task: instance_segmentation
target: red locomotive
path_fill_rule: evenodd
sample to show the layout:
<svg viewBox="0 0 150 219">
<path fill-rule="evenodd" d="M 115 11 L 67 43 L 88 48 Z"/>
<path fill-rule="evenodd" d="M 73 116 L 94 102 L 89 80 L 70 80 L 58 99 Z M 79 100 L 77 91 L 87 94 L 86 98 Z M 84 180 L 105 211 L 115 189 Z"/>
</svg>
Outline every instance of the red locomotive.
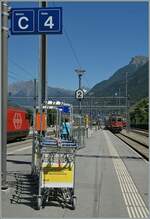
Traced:
<svg viewBox="0 0 150 219">
<path fill-rule="evenodd" d="M 127 123 L 126 118 L 123 118 L 123 127 L 126 127 L 127 125 Z"/>
<path fill-rule="evenodd" d="M 121 131 L 123 129 L 124 123 L 123 125 L 123 120 L 122 116 L 118 115 L 110 115 L 107 119 L 106 117 L 105 123 L 105 127 L 111 131 L 116 133 Z"/>
<path fill-rule="evenodd" d="M 20 138 L 24 138 L 28 136 L 30 128 L 30 123 L 28 114 L 26 110 L 20 107 L 10 106 L 8 106 L 7 113 L 7 141 L 14 140 Z"/>
</svg>

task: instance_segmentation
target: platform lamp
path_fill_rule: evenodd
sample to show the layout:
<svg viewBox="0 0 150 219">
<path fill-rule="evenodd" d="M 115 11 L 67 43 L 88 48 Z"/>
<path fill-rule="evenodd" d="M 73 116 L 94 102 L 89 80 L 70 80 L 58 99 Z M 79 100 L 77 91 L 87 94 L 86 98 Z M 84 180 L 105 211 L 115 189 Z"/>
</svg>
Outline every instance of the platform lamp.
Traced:
<svg viewBox="0 0 150 219">
<path fill-rule="evenodd" d="M 85 73 L 86 71 L 80 68 L 81 69 L 75 69 L 75 71 L 78 77 L 79 81 L 79 88 L 77 88 L 82 90 L 82 86 L 81 83 L 82 77 Z M 80 143 L 81 141 L 81 130 L 82 120 L 82 116 L 81 101 L 83 100 L 79 99 L 79 110 L 80 118 L 79 122 L 80 132 Z"/>
<path fill-rule="evenodd" d="M 78 75 L 79 83 L 79 89 L 82 89 L 81 81 L 82 77 L 85 73 L 86 71 L 80 68 L 81 69 L 75 69 L 76 74 Z M 81 107 L 81 99 L 79 99 L 79 110 L 80 116 L 82 114 Z"/>
<path fill-rule="evenodd" d="M 78 75 L 79 81 L 79 89 L 81 89 L 81 79 L 83 75 L 86 71 L 82 69 L 75 69 L 76 74 Z"/>
</svg>

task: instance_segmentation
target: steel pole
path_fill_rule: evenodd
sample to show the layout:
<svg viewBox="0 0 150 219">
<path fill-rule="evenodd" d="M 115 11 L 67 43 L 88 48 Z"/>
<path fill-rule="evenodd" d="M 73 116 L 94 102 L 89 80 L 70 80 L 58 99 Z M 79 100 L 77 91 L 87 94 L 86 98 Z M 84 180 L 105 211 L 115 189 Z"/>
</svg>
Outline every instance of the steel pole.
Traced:
<svg viewBox="0 0 150 219">
<path fill-rule="evenodd" d="M 79 99 L 79 113 L 80 117 L 79 124 L 79 131 L 80 129 L 79 133 L 80 131 L 79 137 L 80 135 L 79 139 L 80 138 L 79 142 L 80 141 L 81 144 L 81 133 L 82 117 L 82 113 L 81 104 L 81 99 Z M 81 80 L 83 73 L 84 75 L 85 70 L 79 69 L 77 69 L 75 70 L 78 75 L 79 81 L 79 89 L 83 88 L 81 86 Z"/>
<path fill-rule="evenodd" d="M 81 115 L 82 117 L 81 103 L 81 99 L 79 99 L 79 113 L 80 117 L 79 122 L 79 141 L 81 145 L 81 132 L 82 120 Z M 79 89 L 81 89 L 81 79 L 82 75 L 80 73 L 79 75 Z"/>
<path fill-rule="evenodd" d="M 82 75 L 80 73 L 79 75 L 79 89 L 81 89 L 81 79 Z"/>
<path fill-rule="evenodd" d="M 41 54 L 40 52 L 41 56 L 41 72 L 40 70 L 41 74 L 41 86 L 42 84 L 41 89 L 41 95 L 42 93 L 41 97 L 41 101 L 43 104 L 46 98 L 46 36 L 47 35 L 43 34 L 41 36 Z"/>
<path fill-rule="evenodd" d="M 38 101 L 40 116 L 42 120 L 43 107 L 41 107 L 45 104 L 46 96 L 46 77 L 47 79 L 46 74 L 46 63 L 47 49 L 46 51 L 47 39 L 46 34 L 42 34 L 40 37 L 40 66 L 39 70 L 40 69 L 39 73 L 38 90 L 39 101 Z M 41 1 L 43 2 L 39 2 L 39 6 L 44 8 L 47 7 L 47 2 L 45 1 Z M 41 126 L 42 128 L 42 125 Z"/>
<path fill-rule="evenodd" d="M 41 34 L 40 37 L 40 64 L 39 81 L 39 104 L 44 103 L 44 102 L 46 98 L 46 58 L 47 52 L 46 47 L 47 41 L 46 34 Z M 44 8 L 47 7 L 47 2 L 45 1 L 43 1 L 39 3 L 39 6 Z"/>
<path fill-rule="evenodd" d="M 92 129 L 92 98 L 91 96 L 90 103 L 90 129 Z"/>
<path fill-rule="evenodd" d="M 128 96 L 128 125 L 127 123 L 128 127 L 128 131 L 130 131 L 130 118 L 129 109 L 130 105 L 129 94 Z"/>
<path fill-rule="evenodd" d="M 6 189 L 8 188 L 7 181 L 7 163 L 6 159 L 7 153 L 7 111 L 8 91 L 8 15 L 9 17 L 8 9 L 8 5 L 6 0 L 2 1 L 4 2 L 1 2 L 2 13 L 1 18 L 2 18 L 1 22 L 2 26 L 1 31 L 1 52 L 2 50 L 1 59 L 1 113 L 2 111 L 1 118 L 2 125 L 1 130 L 1 163 L 2 177 L 2 181 L 1 185 L 2 189 Z"/>
<path fill-rule="evenodd" d="M 81 114 L 82 114 L 82 109 L 81 109 L 81 99 L 79 99 L 79 113 L 81 117 Z M 81 89 L 81 77 L 83 76 L 79 74 L 79 89 Z M 80 125 L 81 125 L 81 121 L 80 121 Z M 80 119 L 80 120 L 82 120 Z"/>
<path fill-rule="evenodd" d="M 121 115 L 120 103 L 120 87 L 119 89 L 119 95 L 118 93 L 119 97 L 119 112 Z"/>
<path fill-rule="evenodd" d="M 127 120 L 126 130 L 129 131 L 128 126 L 128 121 L 129 123 L 128 118 L 128 72 L 126 72 L 126 122 Z"/>
<path fill-rule="evenodd" d="M 33 135 L 32 150 L 32 174 L 34 172 L 35 166 L 35 126 L 36 112 L 36 80 L 35 78 L 33 83 L 34 83 L 33 87 L 34 85 L 34 104 L 33 109 L 34 107 L 33 112 Z"/>
</svg>

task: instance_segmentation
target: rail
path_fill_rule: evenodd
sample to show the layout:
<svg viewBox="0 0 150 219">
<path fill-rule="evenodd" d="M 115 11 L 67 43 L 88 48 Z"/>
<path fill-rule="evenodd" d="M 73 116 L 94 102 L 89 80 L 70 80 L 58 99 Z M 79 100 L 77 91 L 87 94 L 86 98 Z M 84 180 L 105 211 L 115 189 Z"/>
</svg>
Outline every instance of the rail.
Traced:
<svg viewBox="0 0 150 219">
<path fill-rule="evenodd" d="M 117 134 L 114 135 L 116 136 L 129 146 L 139 154 L 145 159 L 148 161 L 149 159 L 149 149 L 148 145 L 146 145 L 138 141 L 137 140 L 130 137 L 121 133 Z"/>
<path fill-rule="evenodd" d="M 147 137 L 149 136 L 149 134 L 148 130 L 140 129 L 132 129 L 131 128 L 132 132 L 142 135 L 143 135 Z"/>
</svg>

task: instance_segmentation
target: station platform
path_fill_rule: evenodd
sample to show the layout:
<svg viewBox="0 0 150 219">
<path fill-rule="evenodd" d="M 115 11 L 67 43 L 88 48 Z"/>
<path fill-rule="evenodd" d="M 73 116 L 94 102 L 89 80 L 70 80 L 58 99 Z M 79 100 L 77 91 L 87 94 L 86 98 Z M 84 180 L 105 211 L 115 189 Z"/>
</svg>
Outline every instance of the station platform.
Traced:
<svg viewBox="0 0 150 219">
<path fill-rule="evenodd" d="M 2 191 L 2 216 L 8 218 L 12 217 L 41 218 L 61 218 L 59 217 L 68 218 L 92 218 L 96 217 L 107 218 L 113 217 L 116 218 L 143 218 L 148 217 L 149 212 L 148 209 L 148 195 L 149 185 L 148 181 L 149 175 L 149 164 L 128 146 L 109 131 L 101 129 L 97 131 L 94 130 L 86 140 L 85 147 L 77 151 L 76 158 L 75 183 L 75 193 L 77 197 L 77 206 L 74 211 L 67 208 L 63 208 L 54 203 L 45 207 L 39 211 L 34 210 L 31 199 L 25 200 L 23 198 L 20 204 L 11 204 L 9 200 L 14 189 L 13 185 L 6 191 Z M 23 145 L 24 148 L 10 148 L 8 152 L 8 173 L 21 172 L 30 172 L 31 168 L 31 145 Z M 7 179 L 10 180 L 10 175 Z"/>
</svg>

